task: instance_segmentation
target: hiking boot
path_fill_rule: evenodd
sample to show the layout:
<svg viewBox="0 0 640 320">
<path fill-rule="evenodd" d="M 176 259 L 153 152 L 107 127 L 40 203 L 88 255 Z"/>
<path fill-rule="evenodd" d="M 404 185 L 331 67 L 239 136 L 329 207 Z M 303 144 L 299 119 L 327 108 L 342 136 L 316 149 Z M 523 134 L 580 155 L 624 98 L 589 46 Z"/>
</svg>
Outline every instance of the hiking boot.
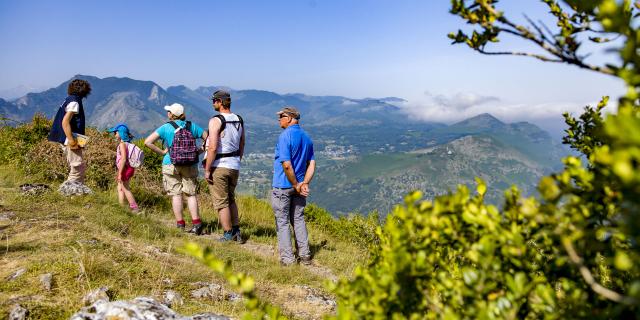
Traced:
<svg viewBox="0 0 640 320">
<path fill-rule="evenodd" d="M 313 263 L 311 257 L 301 257 L 300 259 L 300 263 L 306 266 L 310 266 L 314 264 Z"/>
<path fill-rule="evenodd" d="M 196 235 L 201 235 L 204 227 L 202 223 L 200 223 L 192 226 L 192 228 L 187 232 L 192 233 L 193 233 Z"/>
<path fill-rule="evenodd" d="M 289 267 L 294 265 L 295 263 L 296 262 L 285 263 L 287 262 L 281 261 L 280 260 L 280 265 L 284 267 Z"/>
<path fill-rule="evenodd" d="M 240 231 L 238 230 L 239 231 L 232 235 L 232 240 L 235 241 L 240 244 L 244 244 L 246 241 L 247 240 L 243 238 Z"/>
</svg>

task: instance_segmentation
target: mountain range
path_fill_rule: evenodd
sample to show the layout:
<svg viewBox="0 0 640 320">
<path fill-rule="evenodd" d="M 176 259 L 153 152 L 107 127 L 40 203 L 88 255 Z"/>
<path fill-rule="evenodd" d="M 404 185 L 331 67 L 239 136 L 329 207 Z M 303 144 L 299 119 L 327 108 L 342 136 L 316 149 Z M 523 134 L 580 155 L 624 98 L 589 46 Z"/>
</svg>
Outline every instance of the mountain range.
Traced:
<svg viewBox="0 0 640 320">
<path fill-rule="evenodd" d="M 11 101 L 0 100 L 0 113 L 11 119 L 19 121 L 27 121 L 38 111 L 51 118 L 67 95 L 66 90 L 69 82 L 73 79 L 84 79 L 90 82 L 93 90 L 84 103 L 88 123 L 99 128 L 107 128 L 118 122 L 130 122 L 132 131 L 139 135 L 145 135 L 167 120 L 163 106 L 176 102 L 184 105 L 187 118 L 201 125 L 206 125 L 208 120 L 214 113 L 210 98 L 213 92 L 224 87 L 208 86 L 192 90 L 184 86 L 173 86 L 166 89 L 151 81 L 143 81 L 116 77 L 100 78 L 83 75 L 77 75 L 56 87 L 37 93 L 29 93 L 22 97 Z M 232 110 L 242 116 L 249 124 L 274 126 L 275 113 L 285 105 L 296 106 L 303 115 L 305 123 L 310 126 L 375 126 L 385 122 L 400 123 L 408 120 L 398 107 L 390 103 L 399 101 L 398 98 L 368 99 L 353 99 L 336 96 L 311 96 L 300 94 L 280 94 L 259 90 L 236 90 L 225 88 L 232 93 Z"/>
<path fill-rule="evenodd" d="M 472 185 L 476 175 L 483 178 L 490 184 L 486 199 L 497 204 L 503 195 L 501 190 L 512 184 L 517 185 L 527 195 L 535 194 L 536 181 L 543 175 L 556 170 L 567 151 L 553 141 L 550 135 L 536 126 L 526 122 L 507 124 L 489 114 L 482 114 L 451 125 L 413 120 L 399 106 L 404 100 L 392 97 L 356 99 L 338 96 L 313 96 L 302 94 L 282 94 L 261 90 L 240 90 L 219 86 L 203 86 L 193 89 L 183 86 L 173 86 L 165 89 L 154 82 L 115 77 L 101 78 L 83 75 L 72 77 L 88 80 L 92 86 L 92 92 L 84 104 L 89 125 L 105 129 L 119 122 L 127 122 L 137 137 L 143 137 L 166 121 L 164 106 L 176 102 L 185 105 L 187 118 L 204 127 L 214 112 L 210 99 L 212 93 L 221 88 L 230 91 L 232 98 L 232 110 L 244 117 L 247 131 L 247 155 L 244 160 L 239 191 L 267 198 L 270 185 L 273 156 L 273 146 L 280 131 L 275 113 L 284 106 L 294 106 L 302 112 L 301 124 L 313 138 L 318 160 L 318 172 L 310 200 L 328 209 L 335 214 L 354 212 L 366 213 L 376 210 L 386 213 L 396 203 L 400 203 L 404 194 L 414 189 L 421 189 L 430 197 L 448 192 L 460 184 Z M 0 99 L 0 115 L 16 121 L 27 121 L 38 111 L 52 118 L 66 95 L 66 88 L 71 79 L 56 87 L 9 101 Z"/>
</svg>

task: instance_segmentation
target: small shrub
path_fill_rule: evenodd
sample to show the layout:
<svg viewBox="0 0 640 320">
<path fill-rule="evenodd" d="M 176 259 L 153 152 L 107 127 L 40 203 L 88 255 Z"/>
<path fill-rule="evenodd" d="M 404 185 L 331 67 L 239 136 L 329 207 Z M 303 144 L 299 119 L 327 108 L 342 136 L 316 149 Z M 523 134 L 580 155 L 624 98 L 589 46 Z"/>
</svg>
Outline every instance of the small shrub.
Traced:
<svg viewBox="0 0 640 320">
<path fill-rule="evenodd" d="M 364 248 L 378 244 L 378 237 L 376 233 L 377 228 L 380 227 L 380 220 L 377 212 L 373 212 L 366 216 L 352 214 L 345 217 L 334 218 L 328 211 L 314 204 L 310 204 L 305 209 L 305 217 L 307 221 L 322 230 L 328 233 L 347 241 L 352 241 Z"/>
</svg>

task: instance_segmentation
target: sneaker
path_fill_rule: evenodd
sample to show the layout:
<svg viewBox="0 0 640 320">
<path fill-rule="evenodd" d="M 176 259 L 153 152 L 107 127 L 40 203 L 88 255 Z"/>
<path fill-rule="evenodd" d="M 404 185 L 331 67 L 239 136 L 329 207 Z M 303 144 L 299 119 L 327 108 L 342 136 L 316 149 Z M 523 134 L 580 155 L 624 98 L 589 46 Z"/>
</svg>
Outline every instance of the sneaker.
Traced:
<svg viewBox="0 0 640 320">
<path fill-rule="evenodd" d="M 193 225 L 191 229 L 187 232 L 192 233 L 194 233 L 196 235 L 201 235 L 203 230 L 203 225 L 202 223 L 198 223 L 200 224 Z"/>
<path fill-rule="evenodd" d="M 313 263 L 311 257 L 301 257 L 300 259 L 300 263 L 307 266 L 313 265 Z"/>
<path fill-rule="evenodd" d="M 228 232 L 224 232 L 223 236 L 218 239 L 218 242 L 228 242 L 233 240 L 233 237 L 231 231 L 226 231 Z"/>
</svg>

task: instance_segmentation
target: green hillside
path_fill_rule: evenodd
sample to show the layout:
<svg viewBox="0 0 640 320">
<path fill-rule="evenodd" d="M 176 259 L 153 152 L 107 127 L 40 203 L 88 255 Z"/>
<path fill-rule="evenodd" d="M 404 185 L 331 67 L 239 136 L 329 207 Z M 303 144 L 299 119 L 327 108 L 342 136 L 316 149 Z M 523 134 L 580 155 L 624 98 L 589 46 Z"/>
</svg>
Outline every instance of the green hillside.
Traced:
<svg viewBox="0 0 640 320">
<path fill-rule="evenodd" d="M 61 179 L 47 175 L 47 170 L 25 171 L 34 159 L 27 158 L 37 149 L 46 149 L 47 142 L 42 141 L 45 123 L 37 119 L 34 123 L 16 128 L 0 127 L 0 139 L 5 147 L 0 149 L 0 237 L 2 244 L 0 263 L 0 318 L 6 318 L 12 305 L 19 304 L 29 310 L 29 317 L 35 319 L 54 319 L 67 318 L 83 306 L 82 298 L 90 291 L 103 286 L 109 287 L 108 294 L 112 300 L 129 299 L 140 296 L 150 296 L 161 300 L 167 290 L 178 292 L 185 302 L 171 307 L 178 312 L 186 315 L 205 312 L 212 312 L 238 317 L 245 308 L 238 295 L 228 288 L 226 281 L 192 258 L 180 253 L 179 249 L 188 241 L 193 241 L 204 247 L 209 247 L 217 257 L 229 263 L 235 271 L 250 274 L 255 278 L 257 291 L 261 299 L 278 306 L 293 318 L 310 319 L 333 313 L 332 297 L 325 288 L 326 282 L 351 275 L 356 265 L 362 264 L 367 258 L 367 244 L 360 235 L 366 230 L 371 235 L 376 224 L 360 218 L 334 220 L 326 211 L 314 206 L 308 207 L 307 216 L 314 266 L 281 267 L 278 261 L 276 234 L 272 209 L 267 202 L 250 197 L 239 197 L 242 231 L 249 238 L 245 245 L 217 243 L 221 233 L 207 190 L 200 191 L 201 215 L 206 225 L 205 235 L 194 236 L 175 229 L 169 202 L 157 192 L 159 186 L 150 171 L 141 170 L 133 182 L 133 191 L 144 212 L 138 216 L 119 206 L 112 182 L 104 184 L 103 177 L 111 178 L 112 149 L 101 153 L 92 150 L 89 156 L 89 185 L 94 189 L 94 194 L 67 198 L 56 192 Z M 193 298 L 192 293 L 204 284 L 222 285 L 223 298 Z M 51 190 L 32 195 L 21 192 L 20 186 L 26 183 L 45 183 Z M 90 131 L 93 149 L 112 144 L 109 138 L 95 131 Z M 39 276 L 49 273 L 54 277 L 49 291 L 40 284 Z M 50 159 L 35 159 L 45 167 L 56 164 L 55 148 L 50 150 Z M 144 165 L 153 165 L 155 159 L 150 155 Z M 56 169 L 64 173 L 66 169 L 62 166 Z M 6 146 L 11 139 L 16 139 L 12 145 Z"/>
<path fill-rule="evenodd" d="M 533 160 L 518 149 L 504 143 L 491 135 L 476 135 L 463 137 L 443 145 L 410 153 L 374 154 L 366 155 L 340 165 L 324 167 L 322 173 L 314 182 L 316 190 L 322 190 L 314 195 L 314 200 L 320 203 L 331 203 L 330 209 L 340 213 L 354 212 L 367 213 L 375 210 L 384 213 L 388 212 L 394 205 L 402 201 L 404 194 L 414 190 L 421 190 L 429 198 L 446 193 L 450 190 L 454 190 L 458 184 L 474 185 L 476 177 L 480 177 L 489 183 L 486 199 L 491 203 L 499 203 L 502 198 L 502 191 L 515 184 L 526 194 L 534 194 L 537 180 L 551 169 L 544 164 Z M 357 207 L 349 206 L 354 203 L 360 203 Z"/>
</svg>

